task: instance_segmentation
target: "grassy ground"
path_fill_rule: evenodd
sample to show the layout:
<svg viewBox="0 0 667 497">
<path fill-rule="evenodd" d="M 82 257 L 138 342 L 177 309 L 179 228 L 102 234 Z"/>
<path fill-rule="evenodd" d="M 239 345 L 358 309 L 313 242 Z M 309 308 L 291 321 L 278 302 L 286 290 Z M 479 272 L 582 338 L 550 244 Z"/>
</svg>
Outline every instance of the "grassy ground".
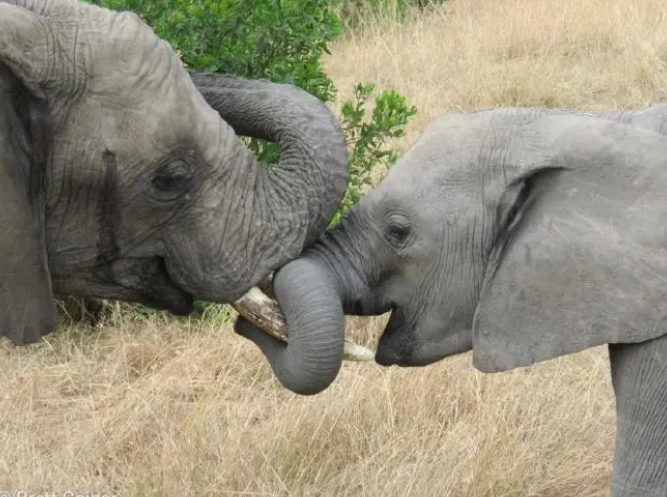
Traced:
<svg viewBox="0 0 667 497">
<path fill-rule="evenodd" d="M 225 495 L 268 496 L 572 496 L 607 496 L 610 476 L 615 423 L 606 349 L 600 348 L 504 374 L 484 375 L 472 369 L 469 353 L 420 370 L 383 369 L 373 364 L 346 364 L 334 386 L 316 398 L 301 398 L 280 388 L 257 349 L 233 335 L 225 313 L 198 322 L 135 315 L 117 310 L 103 326 L 96 330 L 67 326 L 39 346 L 19 349 L 0 344 L 0 490 L 104 492 L 121 496 L 202 496 Z M 431 119 L 449 110 L 501 105 L 538 105 L 589 109 L 641 107 L 662 100 L 667 89 L 667 4 L 656 0 L 567 0 L 455 0 L 402 27 L 391 22 L 390 16 L 335 44 L 326 65 L 346 97 L 356 81 L 375 81 L 404 93 L 421 110 L 400 145 L 404 150 Z M 384 319 L 356 319 L 349 321 L 349 333 L 359 341 L 373 346 Z"/>
</svg>

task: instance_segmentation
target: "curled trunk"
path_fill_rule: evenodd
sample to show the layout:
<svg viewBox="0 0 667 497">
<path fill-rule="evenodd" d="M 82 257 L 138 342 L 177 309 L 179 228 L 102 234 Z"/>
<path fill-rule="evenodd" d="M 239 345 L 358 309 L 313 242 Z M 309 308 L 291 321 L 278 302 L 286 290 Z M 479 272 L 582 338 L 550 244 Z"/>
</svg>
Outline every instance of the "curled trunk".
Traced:
<svg viewBox="0 0 667 497">
<path fill-rule="evenodd" d="M 307 259 L 298 259 L 277 272 L 274 278 L 274 290 L 289 328 L 289 345 L 269 335 L 265 334 L 262 330 L 243 318 L 238 318 L 234 329 L 240 334 L 253 341 L 261 350 L 267 358 L 276 376 L 285 387 L 294 392 L 303 395 L 312 395 L 320 392 L 329 386 L 335 379 L 339 371 L 343 360 L 345 323 L 341 299 L 335 284 L 326 272 L 316 263 Z"/>
<path fill-rule="evenodd" d="M 242 317 L 238 319 L 235 328 L 238 333 L 254 342 L 266 356 L 274 372 L 282 384 L 291 391 L 304 395 L 316 394 L 327 388 L 335 379 L 341 367 L 345 349 L 345 311 L 352 312 L 365 306 L 359 303 L 365 292 L 366 285 L 359 278 L 361 271 L 354 267 L 359 261 L 354 256 L 343 225 L 325 235 L 323 239 L 297 259 L 288 263 L 276 272 L 273 281 L 275 294 L 284 315 L 289 337 L 289 346 L 263 332 L 259 327 L 268 328 L 256 320 L 257 326 Z M 364 348 L 359 348 L 355 360 L 372 360 L 372 352 Z M 347 345 L 350 352 L 356 349 L 351 345 Z"/>
<path fill-rule="evenodd" d="M 235 301 L 247 290 L 265 280 L 272 271 L 298 256 L 322 234 L 335 213 L 347 187 L 347 146 L 344 133 L 334 114 L 317 98 L 296 87 L 211 73 L 190 73 L 192 81 L 208 103 L 237 134 L 276 142 L 281 150 L 280 164 L 265 170 L 247 148 L 242 154 L 230 154 L 240 163 L 229 164 L 231 180 L 221 189 L 238 207 L 225 209 L 244 211 L 244 216 L 219 212 L 224 224 L 230 221 L 241 223 L 233 226 L 225 224 L 218 230 L 226 240 L 237 237 L 240 240 L 232 253 L 228 249 L 221 264 L 230 271 L 226 278 L 210 278 L 211 268 L 202 268 L 209 273 L 209 280 L 217 280 L 207 293 L 209 301 L 224 293 L 224 301 Z M 336 378 L 344 354 L 344 315 L 337 309 L 309 323 L 307 314 L 301 314 L 296 310 L 304 304 L 319 309 L 327 301 L 341 301 L 332 285 L 317 280 L 318 273 L 306 267 L 302 275 L 300 269 L 309 264 L 301 262 L 283 272 L 279 272 L 274 279 L 275 291 L 284 313 L 292 320 L 288 344 L 263 333 L 240 317 L 236 330 L 258 333 L 255 340 L 270 360 L 276 374 L 289 388 L 302 394 L 314 394 Z M 316 287 L 314 292 L 302 293 L 298 289 Z"/>
<path fill-rule="evenodd" d="M 240 135 L 272 141 L 279 145 L 281 152 L 280 163 L 274 168 L 262 171 L 266 196 L 264 200 L 271 203 L 265 206 L 269 212 L 281 207 L 280 220 L 268 215 L 263 221 L 269 223 L 260 229 L 279 233 L 285 226 L 276 226 L 276 222 L 287 220 L 303 225 L 300 241 L 294 246 L 282 246 L 282 251 L 296 255 L 312 243 L 323 233 L 339 206 L 347 187 L 348 178 L 347 163 L 348 155 L 345 135 L 336 117 L 319 99 L 292 85 L 271 83 L 265 80 L 248 80 L 232 76 L 213 73 L 190 73 L 191 78 L 210 106 Z M 284 203 L 292 207 L 286 209 Z"/>
</svg>

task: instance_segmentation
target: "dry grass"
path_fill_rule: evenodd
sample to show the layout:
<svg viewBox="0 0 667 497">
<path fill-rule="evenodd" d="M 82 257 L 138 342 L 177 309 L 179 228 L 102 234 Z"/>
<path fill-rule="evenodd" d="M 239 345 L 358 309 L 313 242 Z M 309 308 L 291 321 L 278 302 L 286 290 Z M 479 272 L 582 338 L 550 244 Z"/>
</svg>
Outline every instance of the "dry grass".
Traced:
<svg viewBox="0 0 667 497">
<path fill-rule="evenodd" d="M 504 374 L 484 375 L 473 370 L 468 353 L 420 370 L 382 369 L 375 365 L 346 364 L 334 386 L 315 398 L 298 397 L 280 388 L 257 349 L 233 335 L 227 320 L 217 316 L 200 323 L 116 314 L 98 331 L 67 327 L 37 347 L 15 349 L 0 345 L 0 488 L 51 491 L 70 489 L 127 496 L 291 495 L 300 496 L 608 496 L 615 422 L 606 351 L 597 349 Z M 344 97 L 357 81 L 377 81 L 404 94 L 421 110 L 400 147 L 405 148 L 432 118 L 450 110 L 502 105 L 531 105 L 582 108 L 639 107 L 662 100 L 666 86 L 667 6 L 661 1 L 456 0 L 403 27 L 386 20 L 366 26 L 363 35 L 344 39 L 334 46 L 327 65 Z M 350 333 L 363 343 L 373 343 L 382 327 L 383 318 L 351 320 Z"/>
<path fill-rule="evenodd" d="M 578 2 L 574 0 L 453 0 L 443 8 L 432 9 L 418 20 L 402 26 L 383 20 L 368 25 L 362 36 L 349 37 L 335 47 L 333 55 L 327 62 L 327 70 L 333 74 L 343 97 L 349 98 L 353 84 L 360 80 L 377 82 L 386 88 L 395 88 L 419 108 L 419 114 L 410 127 L 409 142 L 434 118 L 446 112 L 508 105 L 579 108 L 587 109 L 643 107 L 664 99 L 667 92 L 667 7 L 657 0 L 626 2 L 621 0 Z"/>
</svg>

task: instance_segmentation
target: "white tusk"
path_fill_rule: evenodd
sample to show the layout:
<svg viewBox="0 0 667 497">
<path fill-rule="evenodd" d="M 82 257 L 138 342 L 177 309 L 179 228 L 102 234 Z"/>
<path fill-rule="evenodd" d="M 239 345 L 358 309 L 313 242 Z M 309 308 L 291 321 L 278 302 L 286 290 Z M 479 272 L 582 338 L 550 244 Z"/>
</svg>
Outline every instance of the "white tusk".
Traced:
<svg viewBox="0 0 667 497">
<path fill-rule="evenodd" d="M 231 305 L 240 315 L 257 326 L 266 333 L 284 342 L 289 342 L 286 332 L 287 327 L 284 319 L 276 302 L 271 299 L 258 288 L 254 287 Z M 351 342 L 346 339 L 344 345 L 344 355 L 343 359 L 349 361 L 361 362 L 372 361 L 374 358 L 374 353 L 367 348 Z"/>
</svg>

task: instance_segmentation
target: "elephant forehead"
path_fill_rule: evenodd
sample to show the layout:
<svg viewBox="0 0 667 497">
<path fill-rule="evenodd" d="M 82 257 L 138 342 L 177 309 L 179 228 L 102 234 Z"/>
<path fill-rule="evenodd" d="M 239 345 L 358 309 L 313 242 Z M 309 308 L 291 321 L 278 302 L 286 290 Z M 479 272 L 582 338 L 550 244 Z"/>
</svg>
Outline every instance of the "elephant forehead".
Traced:
<svg viewBox="0 0 667 497">
<path fill-rule="evenodd" d="M 75 111 L 78 115 L 73 121 L 87 128 L 98 120 L 95 116 L 104 115 L 101 125 L 108 149 L 120 153 L 126 152 L 138 155 L 154 155 L 158 149 L 167 152 L 173 148 L 192 147 L 207 148 L 206 144 L 219 141 L 222 131 L 220 117 L 207 103 L 195 87 L 180 61 L 168 44 L 156 36 L 152 30 L 133 13 L 104 11 L 94 23 L 82 22 L 78 51 L 83 52 L 86 60 L 85 87 Z"/>
<path fill-rule="evenodd" d="M 387 179 L 398 184 L 407 184 L 418 185 L 427 190 L 458 189 L 473 190 L 491 165 L 501 164 L 507 160 L 508 150 L 515 140 L 509 128 L 492 126 L 491 115 L 461 115 L 455 114 L 446 116 L 432 123 L 392 169 Z"/>
<path fill-rule="evenodd" d="M 399 214 L 407 216 L 413 228 L 426 238 L 441 236 L 443 229 L 451 230 L 456 229 L 466 232 L 477 223 L 474 221 L 482 215 L 483 205 L 481 201 L 481 185 L 468 181 L 458 187 L 445 181 L 432 180 L 415 174 L 402 181 L 398 177 L 391 181 L 386 181 L 367 196 L 367 203 L 377 222 L 384 222 L 391 214 Z"/>
<path fill-rule="evenodd" d="M 452 201 L 458 202 L 468 198 L 477 198 L 482 189 L 483 169 L 480 164 L 474 160 L 468 154 L 456 156 L 430 156 L 424 159 L 412 157 L 409 162 L 404 163 L 402 168 L 394 170 L 387 176 L 381 191 L 382 195 L 404 203 L 415 204 L 422 208 L 426 202 L 432 203 L 441 209 L 445 206 L 441 203 Z"/>
<path fill-rule="evenodd" d="M 162 40 L 135 14 L 128 12 L 113 12 L 109 11 L 105 17 L 104 21 L 90 22 L 83 21 L 78 28 L 80 39 L 76 41 L 75 52 L 86 60 L 86 88 L 87 94 L 108 102 L 110 106 L 131 107 L 136 110 L 149 109 L 154 114 L 178 111 L 179 120 L 189 115 L 189 96 L 193 91 L 194 87 L 180 61 L 167 42 Z M 67 26 L 63 26 L 58 30 L 64 38 L 72 37 L 66 33 Z"/>
</svg>

